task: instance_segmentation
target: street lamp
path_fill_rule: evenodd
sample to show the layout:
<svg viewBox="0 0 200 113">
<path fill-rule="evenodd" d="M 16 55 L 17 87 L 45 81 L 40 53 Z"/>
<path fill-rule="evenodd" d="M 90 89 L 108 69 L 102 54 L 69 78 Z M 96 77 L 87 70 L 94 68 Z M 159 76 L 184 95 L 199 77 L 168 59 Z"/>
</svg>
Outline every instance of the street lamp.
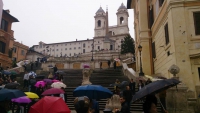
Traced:
<svg viewBox="0 0 200 113">
<path fill-rule="evenodd" d="M 92 50 L 92 57 L 91 61 L 94 61 L 93 57 L 94 45 L 94 40 L 93 38 Z"/>
<path fill-rule="evenodd" d="M 141 56 L 142 46 L 140 45 L 139 44 L 138 49 L 140 53 L 140 71 L 139 76 L 144 76 L 143 70 L 142 69 L 142 65 Z"/>
<path fill-rule="evenodd" d="M 118 57 L 120 60 L 120 46 L 118 44 L 118 49 L 119 57 Z"/>
</svg>

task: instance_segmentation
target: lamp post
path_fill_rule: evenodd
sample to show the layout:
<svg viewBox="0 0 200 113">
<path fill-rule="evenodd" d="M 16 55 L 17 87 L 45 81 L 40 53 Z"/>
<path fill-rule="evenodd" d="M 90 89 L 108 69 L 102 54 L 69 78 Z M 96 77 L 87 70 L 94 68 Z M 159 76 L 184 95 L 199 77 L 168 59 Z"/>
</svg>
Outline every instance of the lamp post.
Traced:
<svg viewBox="0 0 200 113">
<path fill-rule="evenodd" d="M 94 40 L 93 38 L 92 50 L 92 57 L 91 61 L 94 61 L 93 57 L 94 45 Z"/>
<path fill-rule="evenodd" d="M 140 45 L 139 44 L 138 49 L 140 53 L 140 71 L 139 76 L 144 76 L 143 70 L 142 69 L 142 65 L 141 56 L 142 46 Z"/>
<path fill-rule="evenodd" d="M 118 57 L 120 60 L 120 46 L 118 44 L 118 49 L 119 57 Z"/>
</svg>

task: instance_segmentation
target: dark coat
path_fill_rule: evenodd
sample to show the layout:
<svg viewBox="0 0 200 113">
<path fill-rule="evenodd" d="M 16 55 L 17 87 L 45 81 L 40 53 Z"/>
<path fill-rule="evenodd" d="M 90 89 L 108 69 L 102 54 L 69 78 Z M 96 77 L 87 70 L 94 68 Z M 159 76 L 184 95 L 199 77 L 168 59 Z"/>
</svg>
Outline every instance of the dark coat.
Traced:
<svg viewBox="0 0 200 113">
<path fill-rule="evenodd" d="M 130 90 L 125 90 L 123 91 L 123 95 L 125 98 L 126 102 L 130 102 L 132 99 L 132 91 Z"/>
<path fill-rule="evenodd" d="M 129 113 L 128 106 L 126 102 L 124 102 L 120 105 L 122 106 L 121 111 L 120 113 Z"/>
</svg>

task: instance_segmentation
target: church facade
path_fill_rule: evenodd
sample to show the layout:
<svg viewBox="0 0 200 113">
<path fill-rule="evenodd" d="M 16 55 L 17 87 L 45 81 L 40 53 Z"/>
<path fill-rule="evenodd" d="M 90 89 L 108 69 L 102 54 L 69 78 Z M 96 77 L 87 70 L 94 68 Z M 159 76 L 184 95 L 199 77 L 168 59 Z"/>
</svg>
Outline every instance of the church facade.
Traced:
<svg viewBox="0 0 200 113">
<path fill-rule="evenodd" d="M 77 40 L 69 42 L 51 43 L 47 44 L 41 41 L 40 41 L 38 45 L 33 45 L 34 50 L 43 54 L 52 56 L 57 57 L 75 57 L 85 53 L 90 53 L 93 51 L 106 51 L 104 52 L 111 51 L 120 52 L 121 46 L 121 44 L 123 40 L 126 35 L 129 35 L 128 18 L 129 16 L 127 8 L 125 7 L 123 3 L 122 3 L 118 9 L 116 14 L 117 16 L 117 25 L 111 26 L 109 26 L 108 20 L 108 11 L 107 9 L 105 13 L 101 6 L 97 11 L 94 17 L 95 22 L 94 35 L 93 39 L 81 40 Z"/>
</svg>

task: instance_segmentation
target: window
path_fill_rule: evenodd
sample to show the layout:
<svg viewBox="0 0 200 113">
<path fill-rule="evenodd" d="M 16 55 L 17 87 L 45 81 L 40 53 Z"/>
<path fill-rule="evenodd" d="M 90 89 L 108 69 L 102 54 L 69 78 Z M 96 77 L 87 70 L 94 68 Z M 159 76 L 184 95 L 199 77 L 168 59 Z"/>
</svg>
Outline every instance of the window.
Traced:
<svg viewBox="0 0 200 113">
<path fill-rule="evenodd" d="M 165 34 L 165 41 L 166 45 L 169 44 L 169 36 L 168 27 L 168 23 L 164 26 Z"/>
<path fill-rule="evenodd" d="M 120 17 L 120 24 L 123 24 L 124 22 L 124 18 L 122 17 Z"/>
<path fill-rule="evenodd" d="M 195 12 L 193 13 L 194 19 L 195 33 L 196 35 L 200 35 L 200 12 Z"/>
<path fill-rule="evenodd" d="M 74 50 L 76 50 L 76 47 L 74 47 Z"/>
<path fill-rule="evenodd" d="M 78 49 L 81 49 L 81 47 L 78 47 Z"/>
<path fill-rule="evenodd" d="M 0 42 L 0 51 L 1 53 L 5 53 L 6 43 L 5 43 L 1 41 Z"/>
<path fill-rule="evenodd" d="M 67 46 L 67 44 L 64 45 Z"/>
<path fill-rule="evenodd" d="M 71 52 L 70 55 L 68 56 L 71 56 Z"/>
<path fill-rule="evenodd" d="M 153 6 L 149 11 L 149 28 L 151 29 L 152 26 L 154 22 L 154 18 L 153 14 L 154 16 L 153 11 Z"/>
<path fill-rule="evenodd" d="M 13 49 L 14 54 L 15 52 L 16 54 L 17 49 L 15 46 Z"/>
<path fill-rule="evenodd" d="M 98 50 L 100 50 L 100 46 L 98 46 Z"/>
<path fill-rule="evenodd" d="M 24 50 L 21 50 L 21 55 L 23 55 L 24 57 L 25 53 Z"/>
<path fill-rule="evenodd" d="M 110 50 L 113 50 L 113 45 L 110 45 Z"/>
<path fill-rule="evenodd" d="M 101 27 L 101 20 L 99 20 L 97 21 L 98 27 Z"/>
<path fill-rule="evenodd" d="M 54 49 L 51 50 L 54 51 Z"/>
<path fill-rule="evenodd" d="M 155 42 L 153 42 L 152 45 L 152 57 L 155 58 L 156 58 L 156 53 L 155 46 Z"/>
<path fill-rule="evenodd" d="M 57 46 L 58 46 L 58 45 L 57 44 Z"/>
<path fill-rule="evenodd" d="M 71 51 L 71 48 L 70 49 Z"/>
<path fill-rule="evenodd" d="M 5 31 L 9 30 L 8 29 L 8 22 L 6 20 L 2 19 L 1 22 L 1 29 Z"/>
<path fill-rule="evenodd" d="M 67 48 L 64 49 L 67 50 Z"/>
<path fill-rule="evenodd" d="M 83 45 L 84 49 L 85 47 L 85 42 Z"/>
<path fill-rule="evenodd" d="M 58 48 L 57 51 L 59 51 Z"/>
<path fill-rule="evenodd" d="M 159 0 L 159 7 L 161 7 L 164 1 L 165 0 Z"/>
<path fill-rule="evenodd" d="M 83 49 L 83 53 L 85 53 L 85 49 Z"/>
</svg>

